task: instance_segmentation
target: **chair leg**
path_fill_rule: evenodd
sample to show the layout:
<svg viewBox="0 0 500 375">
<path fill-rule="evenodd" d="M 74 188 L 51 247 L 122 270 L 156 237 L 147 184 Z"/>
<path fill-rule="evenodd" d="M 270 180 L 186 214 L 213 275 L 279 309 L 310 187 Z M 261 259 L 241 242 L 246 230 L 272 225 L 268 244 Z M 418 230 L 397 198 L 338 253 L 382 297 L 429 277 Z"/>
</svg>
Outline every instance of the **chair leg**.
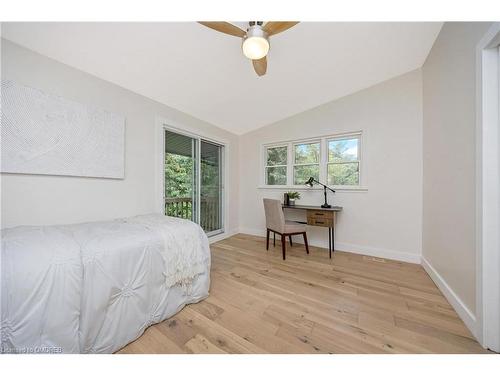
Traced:
<svg viewBox="0 0 500 375">
<path fill-rule="evenodd" d="M 309 249 L 308 245 L 307 236 L 306 232 L 303 233 L 304 242 L 307 254 L 309 254 Z"/>
<path fill-rule="evenodd" d="M 277 233 L 273 232 L 273 245 L 275 248 L 276 243 L 275 245 L 276 238 L 276 234 Z"/>
<path fill-rule="evenodd" d="M 286 238 L 284 234 L 281 235 L 281 239 L 282 251 L 283 259 L 284 261 L 286 257 L 285 255 L 286 249 L 286 245 L 285 238 Z"/>
<path fill-rule="evenodd" d="M 292 235 L 290 235 L 289 238 L 290 246 L 292 247 L 293 246 L 292 241 Z"/>
<path fill-rule="evenodd" d="M 266 250 L 270 249 L 269 248 L 269 243 L 270 231 L 271 230 L 267 229 L 266 240 Z"/>
</svg>

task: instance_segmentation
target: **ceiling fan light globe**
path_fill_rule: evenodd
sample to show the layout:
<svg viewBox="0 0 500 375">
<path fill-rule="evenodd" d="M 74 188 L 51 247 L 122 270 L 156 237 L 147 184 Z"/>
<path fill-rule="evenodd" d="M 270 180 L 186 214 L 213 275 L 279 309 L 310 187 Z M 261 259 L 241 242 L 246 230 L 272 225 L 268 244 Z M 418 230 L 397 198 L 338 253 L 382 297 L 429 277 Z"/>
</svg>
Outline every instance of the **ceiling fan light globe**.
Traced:
<svg viewBox="0 0 500 375">
<path fill-rule="evenodd" d="M 243 40 L 242 48 L 244 55 L 248 58 L 252 60 L 258 60 L 264 57 L 268 54 L 270 46 L 268 41 L 266 38 L 258 36 L 251 36 L 253 37 L 248 37 Z"/>
</svg>

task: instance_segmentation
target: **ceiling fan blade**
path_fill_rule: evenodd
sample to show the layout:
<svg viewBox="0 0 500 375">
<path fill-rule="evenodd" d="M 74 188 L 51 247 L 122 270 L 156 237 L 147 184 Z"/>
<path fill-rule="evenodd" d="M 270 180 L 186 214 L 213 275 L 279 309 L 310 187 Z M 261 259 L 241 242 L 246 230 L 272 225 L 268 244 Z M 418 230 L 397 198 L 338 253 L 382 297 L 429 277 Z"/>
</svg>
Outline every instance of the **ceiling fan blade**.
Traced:
<svg viewBox="0 0 500 375">
<path fill-rule="evenodd" d="M 253 65 L 254 69 L 257 74 L 257 75 L 262 76 L 266 74 L 267 68 L 267 59 L 265 55 L 264 57 L 258 60 L 252 60 Z"/>
<path fill-rule="evenodd" d="M 263 26 L 263 30 L 270 36 L 277 34 L 286 30 L 294 26 L 300 22 L 297 21 L 269 21 Z"/>
<path fill-rule="evenodd" d="M 197 22 L 207 27 L 223 33 L 239 37 L 244 37 L 246 34 L 246 32 L 240 28 L 230 23 L 226 22 L 208 22 L 201 21 Z"/>
</svg>

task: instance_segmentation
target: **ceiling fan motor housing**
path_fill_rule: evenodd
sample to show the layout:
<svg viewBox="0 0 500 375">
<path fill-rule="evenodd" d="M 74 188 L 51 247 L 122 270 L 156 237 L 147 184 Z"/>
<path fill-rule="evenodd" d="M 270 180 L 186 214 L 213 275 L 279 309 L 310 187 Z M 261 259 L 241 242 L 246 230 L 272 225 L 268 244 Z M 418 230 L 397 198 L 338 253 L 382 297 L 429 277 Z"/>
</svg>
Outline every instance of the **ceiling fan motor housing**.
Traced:
<svg viewBox="0 0 500 375">
<path fill-rule="evenodd" d="M 256 24 L 255 24 L 248 27 L 246 35 L 243 39 L 245 39 L 251 37 L 261 37 L 266 39 L 267 41 L 268 39 L 268 34 L 263 30 L 262 25 Z"/>
</svg>

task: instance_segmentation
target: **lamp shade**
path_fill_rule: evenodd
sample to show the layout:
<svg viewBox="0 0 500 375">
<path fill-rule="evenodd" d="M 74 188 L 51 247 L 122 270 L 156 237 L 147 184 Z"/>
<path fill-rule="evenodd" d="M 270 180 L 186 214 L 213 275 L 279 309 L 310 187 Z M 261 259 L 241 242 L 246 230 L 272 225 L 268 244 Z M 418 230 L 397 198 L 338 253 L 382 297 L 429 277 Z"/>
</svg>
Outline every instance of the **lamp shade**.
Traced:
<svg viewBox="0 0 500 375">
<path fill-rule="evenodd" d="M 264 57 L 268 54 L 270 46 L 268 39 L 267 33 L 263 31 L 262 27 L 259 25 L 255 25 L 250 27 L 247 31 L 246 37 L 243 39 L 242 48 L 244 55 L 248 58 L 252 60 L 258 60 Z"/>
<path fill-rule="evenodd" d="M 269 50 L 269 45 L 268 41 L 264 38 L 260 37 L 251 37 L 245 39 L 242 46 L 243 52 L 246 57 L 253 60 L 258 60 L 266 56 Z"/>
</svg>

